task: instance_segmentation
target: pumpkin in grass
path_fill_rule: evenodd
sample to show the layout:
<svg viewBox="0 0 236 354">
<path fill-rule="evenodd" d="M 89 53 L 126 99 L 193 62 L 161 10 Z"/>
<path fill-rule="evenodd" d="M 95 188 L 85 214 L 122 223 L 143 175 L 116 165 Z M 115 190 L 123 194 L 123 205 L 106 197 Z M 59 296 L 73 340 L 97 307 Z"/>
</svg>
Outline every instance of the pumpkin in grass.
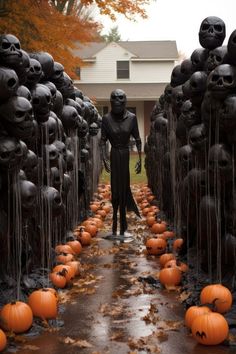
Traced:
<svg viewBox="0 0 236 354">
<path fill-rule="evenodd" d="M 53 269 L 53 272 L 63 272 L 64 275 L 66 279 L 67 283 L 68 283 L 75 277 L 75 273 L 74 268 L 73 269 L 70 265 L 66 264 L 58 264 L 60 265 L 56 265 Z"/>
<path fill-rule="evenodd" d="M 38 317 L 45 320 L 46 319 L 52 319 L 56 318 L 58 313 L 57 300 L 53 293 L 47 289 L 41 288 L 43 289 L 36 290 L 32 292 L 29 296 L 28 301 L 29 306 L 30 306 L 34 316 Z"/>
<path fill-rule="evenodd" d="M 49 277 L 53 285 L 58 288 L 65 288 L 65 287 L 67 283 L 67 281 L 65 277 L 65 272 L 61 271 L 59 272 L 51 272 L 49 275 Z"/>
<path fill-rule="evenodd" d="M 203 288 L 200 294 L 200 300 L 201 304 L 212 304 L 214 305 L 217 312 L 221 313 L 225 313 L 231 309 L 233 299 L 230 290 L 226 287 L 220 284 L 210 284 L 212 285 L 208 285 Z"/>
<path fill-rule="evenodd" d="M 156 234 L 161 234 L 165 231 L 166 231 L 167 226 L 163 223 L 161 223 L 157 222 L 153 224 L 151 228 L 151 231 Z"/>
<path fill-rule="evenodd" d="M 219 313 L 213 312 L 208 312 L 208 313 L 200 315 L 196 317 L 192 324 L 191 329 L 192 335 L 196 341 L 202 344 L 207 345 L 217 345 L 221 343 L 228 338 L 229 331 L 229 327 L 227 322 L 223 315 Z"/>
<path fill-rule="evenodd" d="M 181 275 L 181 271 L 176 267 L 172 268 L 164 268 L 160 270 L 159 276 L 159 280 L 161 284 L 167 287 L 170 286 L 175 286 L 180 284 L 182 276 Z"/>
<path fill-rule="evenodd" d="M 179 253 L 182 248 L 184 242 L 183 238 L 178 238 L 174 240 L 172 247 L 173 251 L 176 251 L 174 252 Z"/>
<path fill-rule="evenodd" d="M 164 253 L 166 249 L 167 245 L 166 241 L 164 239 L 158 238 L 151 238 L 146 241 L 146 247 L 148 254 L 153 255 L 159 255 Z"/>
<path fill-rule="evenodd" d="M 16 333 L 23 333 L 29 330 L 29 329 L 32 325 L 33 321 L 33 315 L 32 310 L 29 305 L 21 301 L 14 301 L 12 302 L 7 304 L 2 307 L 0 314 L 1 321 L 1 325 L 4 330 L 9 331 Z"/>
<path fill-rule="evenodd" d="M 76 255 L 78 255 L 82 252 L 82 248 L 81 244 L 78 240 L 74 239 L 75 240 L 71 240 L 66 243 L 72 248 L 72 249 Z"/>
<path fill-rule="evenodd" d="M 78 240 L 82 245 L 83 246 L 89 246 L 91 244 L 92 238 L 90 233 L 86 231 L 85 232 L 85 228 L 81 227 L 79 231 L 76 232 L 76 236 Z"/>
<path fill-rule="evenodd" d="M 0 352 L 4 350 L 6 348 L 7 344 L 7 338 L 5 333 L 0 328 Z"/>
<path fill-rule="evenodd" d="M 209 312 L 211 312 L 211 310 L 209 307 L 205 306 L 199 306 L 193 305 L 195 306 L 190 306 L 187 310 L 185 314 L 185 323 L 186 327 L 191 328 L 192 324 L 195 319 L 196 318 L 201 315 L 205 314 Z"/>
<path fill-rule="evenodd" d="M 162 267 L 164 267 L 167 262 L 171 260 L 174 260 L 175 259 L 175 255 L 172 253 L 165 253 L 161 255 L 159 260 L 161 268 Z"/>
</svg>

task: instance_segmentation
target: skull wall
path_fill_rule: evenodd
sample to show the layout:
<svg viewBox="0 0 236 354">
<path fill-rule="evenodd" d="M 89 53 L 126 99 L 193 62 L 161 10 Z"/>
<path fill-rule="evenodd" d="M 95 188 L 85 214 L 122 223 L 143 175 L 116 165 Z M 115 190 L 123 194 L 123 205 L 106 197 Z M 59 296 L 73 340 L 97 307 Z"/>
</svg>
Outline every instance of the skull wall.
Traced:
<svg viewBox="0 0 236 354">
<path fill-rule="evenodd" d="M 227 277 L 229 286 L 233 286 L 236 261 L 236 247 L 235 180 L 236 108 L 236 30 L 230 36 L 228 42 L 224 45 L 225 35 L 225 23 L 214 15 L 202 20 L 199 31 L 199 40 L 201 47 L 194 50 L 191 56 L 173 69 L 170 81 L 165 90 L 154 106 L 151 116 L 151 126 L 145 149 L 145 163 L 149 185 L 159 200 L 161 208 L 175 228 L 178 235 L 184 238 L 185 244 L 183 251 L 183 255 L 189 254 L 189 250 L 194 250 L 200 261 L 201 269 L 205 271 L 212 280 L 221 281 Z"/>
<path fill-rule="evenodd" d="M 88 215 L 90 201 L 96 189 L 101 169 L 100 156 L 98 145 L 101 118 L 92 102 L 80 91 L 74 87 L 71 79 L 66 73 L 62 64 L 55 62 L 51 55 L 45 52 L 35 53 L 28 53 L 21 48 L 20 40 L 13 35 L 0 35 L 0 190 L 1 194 L 0 205 L 0 243 L 1 271 L 19 282 L 22 275 L 36 267 L 49 268 L 53 262 L 53 248 L 59 242 L 65 241 L 67 236 L 71 236 L 73 228 Z M 0 278 L 5 281 L 2 273 Z"/>
</svg>

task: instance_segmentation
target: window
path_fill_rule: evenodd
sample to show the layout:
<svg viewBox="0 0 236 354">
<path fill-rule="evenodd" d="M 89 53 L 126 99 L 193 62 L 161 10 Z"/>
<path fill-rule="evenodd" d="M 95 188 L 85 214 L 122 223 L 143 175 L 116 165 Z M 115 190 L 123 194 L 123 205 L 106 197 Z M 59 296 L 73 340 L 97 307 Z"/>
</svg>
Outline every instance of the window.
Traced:
<svg viewBox="0 0 236 354">
<path fill-rule="evenodd" d="M 129 61 L 117 61 L 117 79 L 129 79 Z"/>
</svg>

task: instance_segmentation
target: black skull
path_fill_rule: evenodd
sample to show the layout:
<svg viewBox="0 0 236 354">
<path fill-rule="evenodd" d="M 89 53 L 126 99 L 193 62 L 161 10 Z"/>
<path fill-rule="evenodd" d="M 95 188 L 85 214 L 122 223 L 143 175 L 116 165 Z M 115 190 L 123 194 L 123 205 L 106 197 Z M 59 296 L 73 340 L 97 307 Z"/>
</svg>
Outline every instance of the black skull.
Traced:
<svg viewBox="0 0 236 354">
<path fill-rule="evenodd" d="M 54 72 L 54 60 L 52 56 L 49 53 L 45 52 L 38 52 L 36 53 L 30 53 L 30 57 L 35 59 L 40 62 L 42 68 L 43 74 L 42 79 L 45 81 L 50 79 Z"/>
<path fill-rule="evenodd" d="M 192 53 L 190 58 L 192 63 L 193 71 L 201 71 L 205 69 L 206 62 L 208 57 L 208 50 L 207 50 L 203 48 L 196 48 Z"/>
<path fill-rule="evenodd" d="M 209 55 L 207 61 L 207 72 L 209 73 L 213 70 L 219 65 L 227 63 L 228 57 L 228 55 L 227 46 L 219 46 L 221 47 L 217 47 L 209 52 Z"/>
<path fill-rule="evenodd" d="M 236 30 L 234 30 L 231 34 L 228 40 L 227 47 L 229 62 L 234 65 L 236 64 Z"/>
<path fill-rule="evenodd" d="M 0 67 L 0 102 L 4 102 L 8 100 L 11 97 L 16 94 L 16 92 L 19 86 L 19 80 L 17 75 L 15 71 L 11 69 L 3 67 Z"/>
<path fill-rule="evenodd" d="M 10 171 L 19 170 L 22 164 L 23 158 L 23 150 L 21 145 L 19 141 L 16 139 L 12 137 L 0 137 L 0 163 L 1 169 L 5 170 L 6 171 Z"/>
<path fill-rule="evenodd" d="M 189 131 L 188 137 L 189 141 L 189 145 L 191 146 L 193 150 L 198 151 L 205 150 L 207 145 L 208 137 L 206 128 L 204 124 L 199 124 L 191 127 L 191 128 Z"/>
<path fill-rule="evenodd" d="M 14 136 L 20 139 L 28 138 L 31 134 L 33 129 L 33 112 L 31 103 L 27 99 L 19 96 L 15 96 L 11 98 L 5 103 L 0 106 L 0 116 L 2 120 L 3 124 L 9 135 Z"/>
<path fill-rule="evenodd" d="M 42 67 L 39 61 L 35 59 L 31 58 L 30 57 L 29 66 L 29 71 L 28 71 L 25 83 L 26 86 L 30 88 L 34 87 L 34 85 L 38 83 L 40 80 L 42 76 Z"/>
<path fill-rule="evenodd" d="M 229 64 L 224 64 L 217 66 L 209 75 L 207 81 L 207 88 L 211 93 L 212 97 L 219 100 L 225 99 L 229 94 L 234 93 L 236 86 L 236 68 L 233 66 Z"/>
<path fill-rule="evenodd" d="M 32 96 L 30 91 L 26 86 L 22 85 L 20 86 L 19 86 L 16 92 L 17 96 L 23 97 L 27 99 L 30 103 L 32 100 Z"/>
<path fill-rule="evenodd" d="M 24 159 L 22 166 L 22 168 L 28 180 L 32 181 L 33 183 L 38 184 L 38 174 L 39 166 L 38 159 L 37 155 L 33 152 L 34 151 L 28 150 L 27 154 L 26 159 Z"/>
<path fill-rule="evenodd" d="M 20 51 L 21 47 L 20 42 L 18 38 L 11 34 L 5 34 L 0 36 L 0 64 L 8 67 L 12 67 L 17 66 L 19 62 L 22 55 Z"/>
<path fill-rule="evenodd" d="M 51 93 L 48 87 L 42 84 L 37 84 L 31 92 L 32 92 L 32 102 L 35 119 L 40 123 L 45 122 L 47 121 L 50 115 L 50 111 L 52 104 L 52 98 Z"/>
<path fill-rule="evenodd" d="M 34 183 L 28 180 L 20 180 L 19 185 L 21 201 L 21 205 L 22 211 L 24 217 L 29 217 L 34 213 L 36 206 L 37 188 Z"/>
<path fill-rule="evenodd" d="M 225 24 L 223 20 L 217 17 L 213 16 L 209 16 L 203 20 L 200 26 L 199 33 L 199 41 L 202 47 L 211 50 L 222 45 L 225 38 L 226 33 L 225 30 Z"/>
<path fill-rule="evenodd" d="M 49 186 L 44 186 L 41 191 L 43 203 L 43 205 L 46 210 L 50 210 L 50 215 L 52 215 L 54 217 L 60 216 L 63 211 L 63 205 L 62 201 L 61 196 L 58 190 L 53 187 Z"/>
</svg>

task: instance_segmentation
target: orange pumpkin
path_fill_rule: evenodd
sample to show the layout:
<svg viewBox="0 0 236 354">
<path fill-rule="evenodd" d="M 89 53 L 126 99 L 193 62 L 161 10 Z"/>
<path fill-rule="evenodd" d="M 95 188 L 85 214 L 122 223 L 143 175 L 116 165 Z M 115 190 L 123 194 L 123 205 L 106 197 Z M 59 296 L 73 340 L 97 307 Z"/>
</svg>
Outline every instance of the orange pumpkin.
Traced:
<svg viewBox="0 0 236 354">
<path fill-rule="evenodd" d="M 25 303 L 21 301 L 16 301 L 7 304 L 3 306 L 0 313 L 1 323 L 2 328 L 7 331 L 11 331 L 15 333 L 22 333 L 27 331 L 32 326 L 33 320 L 33 314 L 31 308 Z"/>
<path fill-rule="evenodd" d="M 156 234 L 162 234 L 165 230 L 166 232 L 166 225 L 163 223 L 161 223 L 157 222 L 153 224 L 151 228 L 151 231 Z"/>
<path fill-rule="evenodd" d="M 173 259 L 166 262 L 165 267 L 166 268 L 176 267 L 180 269 L 180 271 L 185 272 L 189 271 L 188 270 L 188 265 L 175 259 Z"/>
<path fill-rule="evenodd" d="M 188 308 L 185 314 L 185 323 L 186 327 L 191 328 L 192 324 L 195 319 L 196 318 L 201 315 L 206 313 L 211 312 L 210 308 L 206 306 L 192 306 Z"/>
<path fill-rule="evenodd" d="M 71 261 L 65 264 L 68 265 L 74 269 L 75 275 L 79 275 L 80 273 L 81 265 L 79 261 Z"/>
<path fill-rule="evenodd" d="M 101 229 L 103 227 L 103 223 L 102 219 L 97 217 L 93 217 L 93 221 L 95 222 L 98 229 Z"/>
<path fill-rule="evenodd" d="M 65 264 L 66 263 L 70 261 L 74 260 L 74 258 L 73 254 L 67 253 L 61 253 L 56 256 L 56 260 L 57 262 Z"/>
<path fill-rule="evenodd" d="M 0 352 L 4 350 L 6 348 L 7 342 L 7 338 L 5 333 L 0 328 Z"/>
<path fill-rule="evenodd" d="M 174 252 L 175 251 L 177 253 L 179 253 L 182 248 L 184 241 L 182 238 L 178 238 L 174 240 L 172 248 Z"/>
<path fill-rule="evenodd" d="M 94 202 L 90 204 L 90 207 L 91 211 L 96 212 L 97 211 L 99 207 L 99 203 Z"/>
<path fill-rule="evenodd" d="M 174 260 L 175 259 L 175 255 L 172 253 L 165 253 L 161 255 L 159 260 L 160 262 L 160 266 L 163 267 L 164 267 L 167 262 L 171 260 Z"/>
<path fill-rule="evenodd" d="M 229 327 L 227 322 L 223 315 L 213 312 L 209 312 L 199 316 L 193 321 L 191 328 L 192 335 L 196 341 L 202 344 L 207 345 L 217 345 L 223 342 L 228 336 L 229 331 Z"/>
<path fill-rule="evenodd" d="M 89 233 L 91 236 L 91 237 L 95 237 L 98 231 L 98 230 L 97 226 L 92 224 L 89 224 L 85 226 L 85 231 Z"/>
<path fill-rule="evenodd" d="M 168 287 L 169 286 L 175 286 L 180 284 L 181 280 L 181 271 L 176 267 L 174 268 L 164 268 L 160 270 L 159 276 L 159 280 L 161 284 Z"/>
<path fill-rule="evenodd" d="M 58 264 L 60 265 L 56 265 L 53 269 L 53 272 L 63 272 L 64 275 L 66 279 L 67 283 L 68 283 L 75 277 L 75 273 L 74 268 L 73 269 L 70 265 L 66 264 Z"/>
<path fill-rule="evenodd" d="M 76 255 L 78 255 L 82 252 L 82 248 L 81 243 L 77 240 L 70 240 L 72 241 L 68 241 L 67 243 L 72 249 Z"/>
<path fill-rule="evenodd" d="M 175 237 L 175 233 L 173 231 L 167 230 L 163 232 L 163 236 L 167 239 L 171 239 Z"/>
<path fill-rule="evenodd" d="M 111 210 L 111 207 L 107 204 L 104 203 L 104 205 L 102 207 L 103 211 L 104 209 L 107 215 Z"/>
<path fill-rule="evenodd" d="M 67 244 L 60 244 L 55 247 L 55 251 L 57 254 L 62 253 L 66 253 L 75 254 L 75 253 L 71 247 L 72 246 L 70 246 Z"/>
<path fill-rule="evenodd" d="M 36 290 L 31 293 L 28 299 L 28 303 L 32 310 L 34 316 L 38 317 L 42 319 L 52 319 L 57 317 L 58 310 L 57 305 L 57 300 L 53 293 L 50 291 L 46 289 L 38 289 L 40 290 Z"/>
<path fill-rule="evenodd" d="M 91 243 L 92 238 L 90 233 L 86 231 L 85 230 L 84 228 L 80 228 L 80 230 L 81 231 L 77 232 L 77 238 L 82 245 L 83 246 L 89 246 Z"/>
<path fill-rule="evenodd" d="M 167 245 L 166 241 L 164 239 L 158 238 L 151 238 L 146 241 L 146 247 L 148 254 L 153 255 L 159 255 L 165 252 Z"/>
<path fill-rule="evenodd" d="M 49 277 L 54 286 L 58 288 L 64 288 L 66 286 L 67 282 L 64 274 L 66 273 L 63 272 L 51 272 L 49 275 Z"/>
<path fill-rule="evenodd" d="M 104 220 L 107 214 L 106 211 L 102 209 L 98 209 L 96 213 L 99 215 L 101 215 Z"/>
<path fill-rule="evenodd" d="M 146 207 L 142 209 L 142 215 L 145 216 L 147 215 L 150 210 L 150 208 L 148 207 Z"/>
<path fill-rule="evenodd" d="M 225 313 L 230 310 L 233 301 L 231 292 L 228 288 L 220 284 L 210 284 L 212 285 L 208 285 L 203 288 L 200 294 L 200 300 L 201 304 L 214 304 L 215 307 L 217 312 L 221 313 Z"/>
<path fill-rule="evenodd" d="M 151 215 L 147 216 L 146 219 L 147 225 L 151 227 L 156 221 L 156 220 L 155 216 Z M 148 214 L 150 214 L 149 212 Z"/>
</svg>

